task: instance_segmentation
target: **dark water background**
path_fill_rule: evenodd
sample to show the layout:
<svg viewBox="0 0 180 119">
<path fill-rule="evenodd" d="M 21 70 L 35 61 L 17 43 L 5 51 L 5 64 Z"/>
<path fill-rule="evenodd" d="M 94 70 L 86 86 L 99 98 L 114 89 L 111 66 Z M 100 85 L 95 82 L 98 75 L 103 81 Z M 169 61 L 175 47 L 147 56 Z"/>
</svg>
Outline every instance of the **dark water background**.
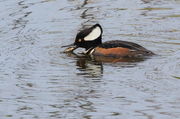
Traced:
<svg viewBox="0 0 180 119">
<path fill-rule="evenodd" d="M 0 119 L 73 119 L 180 119 L 180 23 L 180 0 L 107 0 L 0 0 Z M 140 62 L 98 63 L 83 57 L 78 57 L 71 54 L 64 54 L 61 46 L 72 43 L 77 32 L 82 28 L 95 24 L 100 23 L 104 28 L 103 41 L 116 40 L 124 40 L 138 43 L 159 55 Z"/>
</svg>

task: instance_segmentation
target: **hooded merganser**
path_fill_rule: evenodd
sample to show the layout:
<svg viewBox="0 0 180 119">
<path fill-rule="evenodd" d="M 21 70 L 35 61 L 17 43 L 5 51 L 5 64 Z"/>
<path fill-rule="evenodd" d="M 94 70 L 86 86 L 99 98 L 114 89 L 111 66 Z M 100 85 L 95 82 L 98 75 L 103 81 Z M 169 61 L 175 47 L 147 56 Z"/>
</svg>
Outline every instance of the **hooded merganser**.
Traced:
<svg viewBox="0 0 180 119">
<path fill-rule="evenodd" d="M 154 53 L 139 45 L 138 44 L 126 41 L 122 41 L 118 40 L 109 41 L 102 43 L 102 35 L 103 31 L 101 26 L 98 24 L 96 24 L 91 27 L 81 31 L 77 34 L 76 38 L 74 43 L 70 45 L 64 46 L 62 47 L 69 47 L 64 51 L 67 52 L 72 52 L 76 49 L 80 47 L 86 49 L 85 54 L 93 56 L 100 56 L 107 57 L 122 58 L 135 57 L 150 56 L 154 54 Z"/>
</svg>

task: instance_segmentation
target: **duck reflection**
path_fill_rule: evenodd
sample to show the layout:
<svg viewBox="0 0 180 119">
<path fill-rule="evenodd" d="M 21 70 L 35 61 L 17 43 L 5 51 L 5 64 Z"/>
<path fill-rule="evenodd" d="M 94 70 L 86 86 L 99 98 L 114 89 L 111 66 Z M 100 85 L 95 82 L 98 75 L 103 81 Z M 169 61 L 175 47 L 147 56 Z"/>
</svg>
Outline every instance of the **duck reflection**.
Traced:
<svg viewBox="0 0 180 119">
<path fill-rule="evenodd" d="M 120 68 L 129 67 L 134 67 L 140 62 L 144 61 L 146 59 L 144 58 L 118 58 L 108 57 L 98 56 L 94 56 L 92 57 L 81 53 L 75 54 L 77 53 L 71 53 L 71 52 L 66 54 L 68 55 L 66 56 L 74 58 L 76 61 L 77 70 L 81 71 L 76 74 L 79 75 L 83 76 L 87 78 L 96 79 L 100 79 L 103 75 L 103 65 L 109 66 L 122 67 Z"/>
<path fill-rule="evenodd" d="M 103 66 L 101 62 L 97 62 L 92 60 L 91 57 L 81 54 L 69 53 L 67 53 L 68 58 L 69 57 L 74 57 L 72 58 L 76 59 L 76 64 L 77 68 L 80 72 L 77 73 L 77 75 L 79 75 L 83 76 L 87 78 L 98 79 L 102 77 L 103 71 Z"/>
</svg>

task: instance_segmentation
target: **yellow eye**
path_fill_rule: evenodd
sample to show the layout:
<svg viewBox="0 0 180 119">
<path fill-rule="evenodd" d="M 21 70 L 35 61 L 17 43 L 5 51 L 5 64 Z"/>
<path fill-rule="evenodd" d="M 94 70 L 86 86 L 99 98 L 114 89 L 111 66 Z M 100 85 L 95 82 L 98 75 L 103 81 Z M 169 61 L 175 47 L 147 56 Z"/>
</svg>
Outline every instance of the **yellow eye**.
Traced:
<svg viewBox="0 0 180 119">
<path fill-rule="evenodd" d="M 82 42 L 82 39 L 79 39 L 78 42 Z"/>
</svg>

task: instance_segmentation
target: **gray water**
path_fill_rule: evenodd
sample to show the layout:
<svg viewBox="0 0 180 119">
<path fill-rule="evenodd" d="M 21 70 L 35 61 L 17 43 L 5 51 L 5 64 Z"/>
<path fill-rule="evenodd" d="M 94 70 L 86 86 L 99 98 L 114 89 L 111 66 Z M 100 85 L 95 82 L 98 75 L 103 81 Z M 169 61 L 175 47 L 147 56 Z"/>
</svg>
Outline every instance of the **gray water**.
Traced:
<svg viewBox="0 0 180 119">
<path fill-rule="evenodd" d="M 135 0 L 131 1 L 125 0 L 33 0 L 0 0 L 0 119 L 101 119 L 180 119 L 180 0 Z M 103 37 L 103 41 L 116 40 L 123 40 L 137 43 L 158 54 L 150 59 L 134 62 L 120 62 L 116 63 L 96 62 L 83 56 L 78 56 L 71 54 L 66 54 L 62 53 L 64 49 L 61 46 L 73 43 L 77 32 L 81 29 L 91 26 L 96 23 L 100 23 L 104 30 Z"/>
</svg>

